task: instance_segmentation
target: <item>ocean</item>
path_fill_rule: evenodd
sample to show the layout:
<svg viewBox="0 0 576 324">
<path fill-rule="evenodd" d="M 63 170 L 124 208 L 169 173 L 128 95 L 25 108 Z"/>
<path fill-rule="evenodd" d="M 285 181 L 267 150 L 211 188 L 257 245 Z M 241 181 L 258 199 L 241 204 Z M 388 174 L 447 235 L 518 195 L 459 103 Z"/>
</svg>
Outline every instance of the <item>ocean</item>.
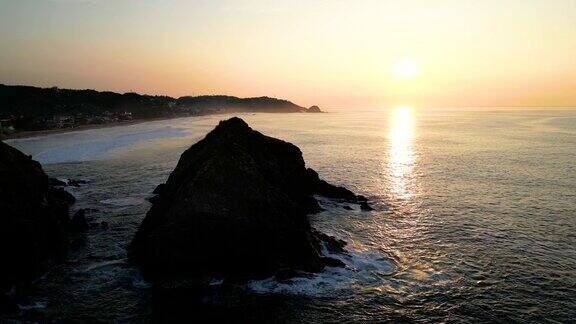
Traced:
<svg viewBox="0 0 576 324">
<path fill-rule="evenodd" d="M 430 110 L 401 107 L 379 110 L 342 110 L 321 114 L 237 114 L 259 132 L 294 143 L 302 150 L 307 166 L 316 169 L 322 178 L 369 197 L 375 211 L 347 210 L 329 199 L 319 199 L 326 211 L 310 217 L 312 226 L 348 242 L 347 254 L 338 256 L 347 268 L 328 268 L 325 272 L 284 282 L 267 279 L 227 287 L 216 280 L 205 291 L 156 291 L 126 260 L 126 247 L 151 204 L 146 201 L 157 184 L 164 183 L 183 151 L 231 114 L 183 118 L 7 141 L 42 163 L 47 173 L 60 179 L 86 179 L 88 183 L 71 191 L 79 199 L 73 209 L 90 208 L 91 226 L 83 243 L 73 248 L 66 260 L 27 288 L 21 304 L 23 320 L 46 321 L 158 322 L 205 318 L 245 322 L 285 322 L 296 323 L 325 322 L 572 322 L 576 321 L 576 110 Z"/>
</svg>

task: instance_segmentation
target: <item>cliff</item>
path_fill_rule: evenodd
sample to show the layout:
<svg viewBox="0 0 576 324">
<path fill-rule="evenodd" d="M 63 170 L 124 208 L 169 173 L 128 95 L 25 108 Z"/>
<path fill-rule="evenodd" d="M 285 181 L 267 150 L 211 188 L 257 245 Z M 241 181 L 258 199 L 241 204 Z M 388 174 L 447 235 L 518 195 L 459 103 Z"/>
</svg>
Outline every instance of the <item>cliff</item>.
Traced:
<svg viewBox="0 0 576 324">
<path fill-rule="evenodd" d="M 0 259 L 2 263 L 0 270 L 0 293 L 4 292 L 15 284 L 33 279 L 44 271 L 47 262 L 60 257 L 66 252 L 68 242 L 67 238 L 70 225 L 69 212 L 69 205 L 75 201 L 74 197 L 60 188 L 53 187 L 49 178 L 42 169 L 39 163 L 7 144 L 0 142 Z"/>
</svg>

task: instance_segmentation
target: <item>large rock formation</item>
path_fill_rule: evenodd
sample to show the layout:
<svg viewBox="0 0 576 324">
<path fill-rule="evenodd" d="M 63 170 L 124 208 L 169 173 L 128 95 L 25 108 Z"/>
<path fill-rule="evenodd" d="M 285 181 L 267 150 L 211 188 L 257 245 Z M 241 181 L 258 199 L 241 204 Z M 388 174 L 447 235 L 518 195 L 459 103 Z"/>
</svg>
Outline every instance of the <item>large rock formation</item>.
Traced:
<svg viewBox="0 0 576 324">
<path fill-rule="evenodd" d="M 312 230 L 306 214 L 322 210 L 312 195 L 320 194 L 357 203 L 365 202 L 364 198 L 344 188 L 331 185 L 320 179 L 314 170 L 306 168 L 301 151 L 294 145 L 262 134 L 253 130 L 240 118 L 232 118 L 222 122 L 202 140 L 192 146 L 182 154 L 177 166 L 165 184 L 160 185 L 154 192 L 158 194 L 151 200 L 153 204 L 137 233 L 130 248 L 130 259 L 139 265 L 147 277 L 153 279 L 188 279 L 204 281 L 213 278 L 245 279 L 280 274 L 292 273 L 296 270 L 315 272 L 322 270 L 326 265 L 339 265 L 338 260 L 323 257 L 320 252 L 321 241 L 327 241 L 329 247 L 337 250 L 343 246 L 342 242 Z"/>
<path fill-rule="evenodd" d="M 7 144 L 0 142 L 0 258 L 2 265 L 0 269 L 0 294 L 16 283 L 31 279 L 41 274 L 47 261 L 62 256 L 66 249 L 69 218 L 69 205 L 74 201 L 74 197 L 62 189 L 55 188 L 49 183 L 53 183 L 43 171 L 39 163 Z"/>
</svg>

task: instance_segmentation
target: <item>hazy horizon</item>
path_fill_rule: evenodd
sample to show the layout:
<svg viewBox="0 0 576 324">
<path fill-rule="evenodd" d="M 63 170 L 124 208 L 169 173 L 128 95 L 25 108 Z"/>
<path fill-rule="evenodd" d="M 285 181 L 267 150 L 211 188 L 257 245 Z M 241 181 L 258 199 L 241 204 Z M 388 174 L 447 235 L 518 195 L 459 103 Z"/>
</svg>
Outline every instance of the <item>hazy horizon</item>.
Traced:
<svg viewBox="0 0 576 324">
<path fill-rule="evenodd" d="M 296 1 L 289 3 L 262 1 L 167 1 L 51 0 L 15 2 L 0 0 L 0 41 L 3 45 L 0 54 L 0 83 L 122 92 L 172 96 L 220 94 L 242 97 L 268 96 L 286 99 L 304 106 L 317 105 L 331 109 L 379 107 L 406 105 L 417 107 L 575 107 L 576 101 L 576 2 L 565 0 L 541 1 L 484 1 L 480 3 L 453 0 L 432 4 L 426 1 Z"/>
</svg>

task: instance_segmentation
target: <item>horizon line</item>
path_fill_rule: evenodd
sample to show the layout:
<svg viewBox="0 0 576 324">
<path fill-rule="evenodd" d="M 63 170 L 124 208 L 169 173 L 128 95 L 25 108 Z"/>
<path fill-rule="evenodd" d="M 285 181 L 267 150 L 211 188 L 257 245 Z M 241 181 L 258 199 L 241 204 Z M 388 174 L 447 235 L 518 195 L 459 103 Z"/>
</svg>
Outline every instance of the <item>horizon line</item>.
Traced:
<svg viewBox="0 0 576 324">
<path fill-rule="evenodd" d="M 108 92 L 120 94 L 135 94 L 143 96 L 169 97 L 176 99 L 187 97 L 218 96 L 227 96 L 242 99 L 267 98 L 285 100 L 302 107 L 306 107 L 306 105 L 300 105 L 289 99 L 282 97 L 272 97 L 268 95 L 252 96 L 245 97 L 236 95 L 220 93 L 214 94 L 191 94 L 179 96 L 175 96 L 164 94 L 153 94 L 141 92 L 137 92 L 132 90 L 121 92 L 123 91 L 92 88 L 84 88 L 62 87 L 54 85 L 50 86 L 34 85 L 20 84 L 0 83 L 2 86 L 25 87 L 32 87 L 44 89 L 56 88 L 58 89 L 78 91 L 89 90 L 100 92 Z M 427 105 L 426 108 L 439 109 L 518 109 L 522 108 L 535 109 L 541 108 L 552 109 L 576 109 L 576 103 L 571 105 L 543 105 L 477 105 Z M 417 107 L 422 105 L 400 104 L 387 104 L 380 107 L 358 106 L 353 108 L 345 107 L 328 107 L 328 109 L 377 109 L 388 108 L 392 106 L 396 107 L 402 105 L 415 106 Z"/>
</svg>

